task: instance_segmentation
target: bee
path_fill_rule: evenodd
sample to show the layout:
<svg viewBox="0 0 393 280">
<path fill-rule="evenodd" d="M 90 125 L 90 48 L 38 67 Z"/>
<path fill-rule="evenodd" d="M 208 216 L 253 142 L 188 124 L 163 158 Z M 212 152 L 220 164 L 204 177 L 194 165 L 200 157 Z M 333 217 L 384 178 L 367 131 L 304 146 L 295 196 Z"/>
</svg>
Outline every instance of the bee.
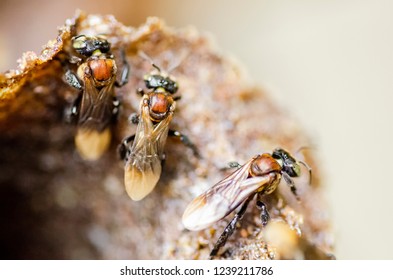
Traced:
<svg viewBox="0 0 393 280">
<path fill-rule="evenodd" d="M 135 134 L 125 138 L 119 147 L 119 154 L 121 159 L 125 161 L 125 172 L 124 179 L 126 190 L 131 199 L 135 201 L 141 200 L 153 190 L 159 179 L 162 171 L 162 163 L 165 159 L 164 147 L 168 136 L 176 137 L 193 150 L 195 155 L 200 156 L 194 144 L 192 144 L 186 136 L 177 131 L 169 129 L 170 124 L 176 107 L 176 102 L 180 97 L 175 95 L 178 90 L 178 85 L 176 81 L 169 77 L 162 74 L 160 68 L 154 64 L 151 65 L 158 70 L 158 74 L 148 74 L 144 76 L 145 87 L 151 91 L 145 93 L 141 88 L 137 91 L 142 97 L 140 104 L 140 115 L 132 118 L 132 122 L 138 125 Z"/>
<path fill-rule="evenodd" d="M 68 84 L 81 91 L 73 103 L 68 117 L 71 122 L 77 123 L 77 130 L 75 138 L 75 145 L 81 157 L 87 160 L 97 160 L 108 148 L 111 141 L 111 129 L 110 125 L 116 121 L 119 110 L 120 103 L 115 94 L 114 86 L 123 86 L 128 80 L 129 67 L 123 52 L 123 70 L 121 74 L 121 81 L 117 82 L 117 66 L 113 56 L 110 52 L 110 43 L 102 36 L 90 36 L 80 35 L 72 38 L 72 48 L 84 58 L 72 57 L 73 61 L 80 63 L 76 74 L 68 69 L 65 74 L 65 79 Z"/>
<path fill-rule="evenodd" d="M 237 163 L 231 163 L 231 167 L 237 167 L 237 170 L 194 199 L 187 207 L 182 218 L 183 225 L 188 229 L 193 231 L 205 229 L 220 220 L 224 218 L 242 204 L 240 209 L 229 223 L 219 238 L 210 254 L 211 259 L 217 254 L 219 249 L 224 246 L 227 240 L 234 232 L 237 222 L 241 220 L 245 212 L 250 201 L 257 195 L 256 206 L 260 209 L 261 213 L 260 217 L 262 222 L 262 226 L 266 226 L 270 218 L 267 208 L 262 200 L 263 196 L 271 193 L 277 188 L 283 176 L 285 181 L 294 195 L 299 200 L 297 193 L 295 184 L 292 178 L 301 176 L 301 171 L 300 164 L 305 165 L 308 169 L 311 177 L 311 169 L 303 161 L 298 161 L 283 149 L 277 148 L 271 154 L 265 153 L 254 157 L 242 166 Z"/>
</svg>

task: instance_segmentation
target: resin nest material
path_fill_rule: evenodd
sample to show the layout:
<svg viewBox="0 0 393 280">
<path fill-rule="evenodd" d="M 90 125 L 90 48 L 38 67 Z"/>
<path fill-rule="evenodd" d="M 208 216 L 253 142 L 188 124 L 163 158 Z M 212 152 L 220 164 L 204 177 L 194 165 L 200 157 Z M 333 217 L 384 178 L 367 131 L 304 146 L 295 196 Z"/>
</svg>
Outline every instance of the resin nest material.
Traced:
<svg viewBox="0 0 393 280">
<path fill-rule="evenodd" d="M 57 38 L 47 43 L 40 55 L 30 52 L 23 53 L 17 69 L 0 74 L 0 209 L 2 213 L 0 240 L 2 259 L 205 259 L 234 213 L 205 230 L 192 232 L 185 229 L 181 221 L 183 211 L 192 199 L 232 172 L 224 169 L 230 161 L 244 163 L 255 155 L 282 147 L 294 154 L 301 147 L 310 146 L 310 140 L 297 122 L 279 104 L 275 104 L 264 91 L 253 84 L 240 65 L 217 47 L 210 37 L 192 28 L 176 29 L 168 27 L 159 18 L 148 18 L 146 23 L 137 28 L 124 26 L 111 16 L 89 15 L 79 13 L 61 27 Z M 272 219 L 263 230 L 255 203 L 251 202 L 241 224 L 219 253 L 217 258 L 230 259 L 317 259 L 330 258 L 333 246 L 329 217 L 322 191 L 323 182 L 313 149 L 307 149 L 295 154 L 313 168 L 312 186 L 308 184 L 307 170 L 295 181 L 301 202 L 297 202 L 284 180 L 274 193 L 264 197 Z M 84 161 L 76 151 L 74 143 L 75 127 L 64 122 L 64 112 L 79 92 L 65 83 L 62 61 L 70 49 L 71 37 L 80 34 L 92 35 L 105 34 L 112 47 L 114 55 L 124 49 L 131 70 L 128 84 L 115 90 L 122 103 L 118 122 L 113 129 L 113 138 L 109 150 L 97 161 Z M 143 75 L 152 71 L 151 61 L 140 55 L 141 51 L 164 71 L 168 70 L 178 83 L 180 96 L 170 127 L 187 135 L 200 151 L 200 158 L 195 157 L 191 150 L 178 141 L 168 138 L 165 148 L 166 158 L 161 177 L 154 190 L 143 200 L 136 202 L 129 198 L 124 187 L 124 163 L 118 158 L 117 147 L 124 137 L 135 133 L 136 125 L 129 122 L 129 115 L 139 112 L 140 97 L 135 89 L 144 88 Z"/>
</svg>

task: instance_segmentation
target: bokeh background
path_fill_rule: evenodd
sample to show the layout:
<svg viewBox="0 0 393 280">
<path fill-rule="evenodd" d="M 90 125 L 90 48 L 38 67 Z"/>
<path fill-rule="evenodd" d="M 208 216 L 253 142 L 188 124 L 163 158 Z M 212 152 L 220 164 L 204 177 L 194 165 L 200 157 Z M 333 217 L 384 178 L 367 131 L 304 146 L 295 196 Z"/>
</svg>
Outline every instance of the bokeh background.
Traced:
<svg viewBox="0 0 393 280">
<path fill-rule="evenodd" d="M 39 52 L 42 45 L 57 35 L 56 27 L 62 25 L 66 18 L 72 17 L 77 7 L 89 13 L 112 14 L 125 25 L 136 26 L 144 22 L 147 16 L 160 16 L 171 26 L 180 27 L 192 25 L 202 32 L 210 33 L 220 48 L 237 59 L 244 67 L 255 84 L 265 88 L 269 93 L 288 113 L 304 125 L 320 158 L 321 167 L 325 174 L 326 196 L 330 206 L 336 240 L 336 255 L 338 259 L 393 259 L 393 180 L 390 173 L 393 169 L 393 2 L 389 0 L 252 0 L 245 1 L 211 0 L 170 0 L 118 1 L 114 0 L 84 1 L 71 0 L 62 2 L 46 0 L 24 1 L 0 0 L 0 72 L 16 66 L 16 60 L 24 51 L 31 50 Z"/>
</svg>

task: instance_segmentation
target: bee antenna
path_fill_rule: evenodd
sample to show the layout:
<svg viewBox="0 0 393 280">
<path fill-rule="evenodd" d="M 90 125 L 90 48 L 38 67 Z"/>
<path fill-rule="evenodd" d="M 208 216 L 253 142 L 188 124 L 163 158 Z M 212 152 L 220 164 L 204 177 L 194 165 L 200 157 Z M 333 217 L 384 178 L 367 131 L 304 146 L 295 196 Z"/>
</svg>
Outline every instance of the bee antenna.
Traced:
<svg viewBox="0 0 393 280">
<path fill-rule="evenodd" d="M 299 147 L 296 151 L 295 154 L 297 154 L 303 150 L 309 149 L 313 149 L 313 147 L 309 146 L 303 146 Z"/>
<path fill-rule="evenodd" d="M 183 50 L 179 55 L 178 53 L 177 59 L 173 62 L 172 60 L 172 63 L 168 69 L 167 72 L 170 73 L 182 64 L 182 63 L 188 55 L 190 53 L 187 51 Z"/>
<path fill-rule="evenodd" d="M 153 62 L 150 56 L 147 55 L 144 51 L 140 50 L 138 50 L 138 56 L 139 56 L 144 59 L 148 61 L 152 64 L 153 64 Z"/>
<path fill-rule="evenodd" d="M 309 185 L 311 185 L 312 181 L 312 171 L 311 167 L 304 162 L 299 160 L 298 162 L 307 168 L 309 173 Z"/>
<path fill-rule="evenodd" d="M 161 70 L 156 64 L 152 63 L 152 67 L 154 67 L 156 69 L 160 72 L 161 72 Z"/>
<path fill-rule="evenodd" d="M 141 50 L 139 50 L 138 53 L 139 56 L 144 59 L 150 62 L 151 65 L 161 73 L 161 69 L 154 63 L 150 56 L 149 56 L 144 52 Z"/>
</svg>

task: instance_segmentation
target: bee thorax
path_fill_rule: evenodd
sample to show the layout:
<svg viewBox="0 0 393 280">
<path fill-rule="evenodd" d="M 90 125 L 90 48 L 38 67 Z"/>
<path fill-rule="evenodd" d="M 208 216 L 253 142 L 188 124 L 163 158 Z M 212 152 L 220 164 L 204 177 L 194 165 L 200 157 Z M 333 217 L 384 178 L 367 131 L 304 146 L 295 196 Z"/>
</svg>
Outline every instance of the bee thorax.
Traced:
<svg viewBox="0 0 393 280">
<path fill-rule="evenodd" d="M 112 78 L 116 71 L 116 67 L 114 61 L 111 59 L 95 59 L 97 60 L 93 60 L 89 61 L 89 66 L 92 72 L 93 78 L 97 81 L 101 82 L 109 80 Z"/>
</svg>

